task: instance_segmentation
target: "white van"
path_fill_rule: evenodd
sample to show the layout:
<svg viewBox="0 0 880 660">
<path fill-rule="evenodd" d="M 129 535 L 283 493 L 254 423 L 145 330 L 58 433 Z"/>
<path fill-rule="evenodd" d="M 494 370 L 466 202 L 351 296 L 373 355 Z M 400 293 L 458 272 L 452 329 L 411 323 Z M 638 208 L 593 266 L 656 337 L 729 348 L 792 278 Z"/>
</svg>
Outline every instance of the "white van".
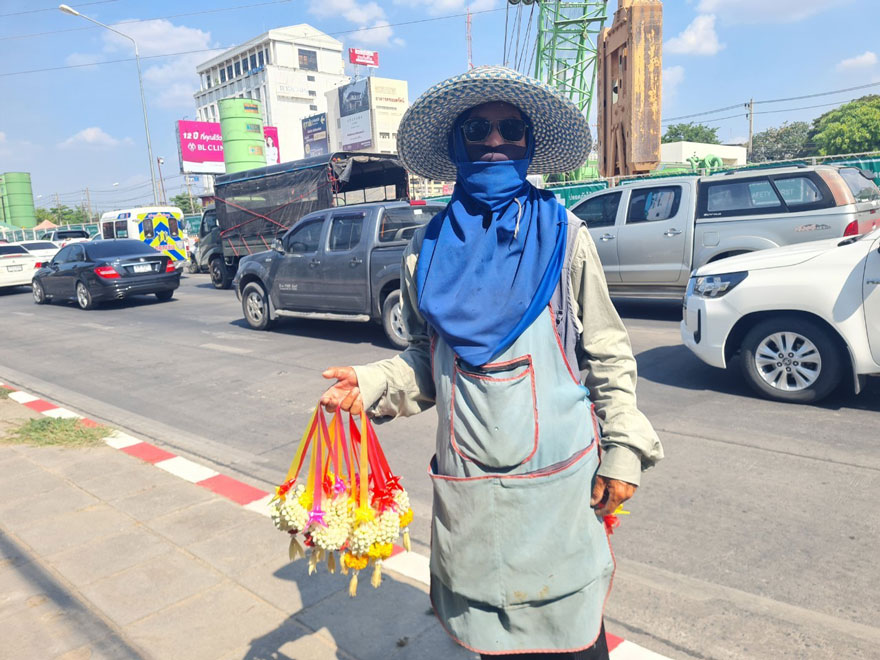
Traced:
<svg viewBox="0 0 880 660">
<path fill-rule="evenodd" d="M 183 221 L 183 212 L 178 207 L 162 206 L 154 207 L 143 207 L 107 212 L 102 215 L 100 222 L 100 231 L 103 239 L 128 238 L 137 239 L 170 257 L 177 269 L 186 265 L 187 255 L 186 236 Z"/>
</svg>

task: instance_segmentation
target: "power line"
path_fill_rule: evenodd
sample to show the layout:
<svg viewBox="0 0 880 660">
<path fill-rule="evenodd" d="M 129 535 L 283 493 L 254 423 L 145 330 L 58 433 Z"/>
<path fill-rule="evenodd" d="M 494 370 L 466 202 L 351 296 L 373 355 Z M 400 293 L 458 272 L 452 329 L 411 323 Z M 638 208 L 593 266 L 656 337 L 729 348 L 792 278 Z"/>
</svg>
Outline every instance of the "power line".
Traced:
<svg viewBox="0 0 880 660">
<path fill-rule="evenodd" d="M 880 86 L 880 81 L 875 82 L 848 88 L 837 90 L 806 95 L 786 98 L 761 101 L 754 101 L 755 104 L 775 103 L 779 102 L 799 100 L 829 95 Z"/>
<path fill-rule="evenodd" d="M 720 108 L 682 116 L 670 118 L 662 121 L 665 123 L 684 119 L 688 119 L 716 113 L 741 107 L 744 105 L 740 103 L 740 104 L 731 105 Z"/>
<path fill-rule="evenodd" d="M 193 16 L 231 11 L 240 9 L 287 3 L 291 2 L 291 0 L 274 0 L 251 4 L 196 11 L 143 19 L 130 19 L 113 24 L 115 26 L 140 23 L 168 19 Z M 11 35 L 0 37 L 0 41 L 7 40 L 30 38 L 84 30 L 95 30 L 99 28 L 92 26 L 80 27 L 18 35 Z M 107 1 L 117 1 L 115 0 L 104 0 Z M 57 6 L 53 9 L 57 10 Z"/>
<path fill-rule="evenodd" d="M 27 10 L 15 12 L 0 14 L 0 17 L 4 17 L 21 15 L 52 11 L 58 11 L 58 5 L 53 5 L 55 6 L 44 8 Z M 97 1 L 82 3 L 77 3 L 78 7 L 101 4 L 105 4 L 119 1 L 117 0 L 97 0 Z"/>
<path fill-rule="evenodd" d="M 105 60 L 89 63 L 68 65 L 10 72 L 0 72 L 0 77 L 4 77 L 78 68 L 135 61 L 135 58 L 123 58 L 114 60 Z M 330 36 L 335 36 L 403 26 L 421 23 L 459 18 L 467 15 L 466 12 L 444 16 L 403 22 L 393 24 L 365 27 L 349 30 L 326 33 Z M 140 56 L 141 60 L 170 57 L 198 53 L 224 51 L 236 48 L 239 44 L 230 46 L 198 49 L 173 53 L 168 53 L 145 56 Z M 492 13 L 504 10 L 499 8 L 470 13 L 471 15 Z"/>
</svg>

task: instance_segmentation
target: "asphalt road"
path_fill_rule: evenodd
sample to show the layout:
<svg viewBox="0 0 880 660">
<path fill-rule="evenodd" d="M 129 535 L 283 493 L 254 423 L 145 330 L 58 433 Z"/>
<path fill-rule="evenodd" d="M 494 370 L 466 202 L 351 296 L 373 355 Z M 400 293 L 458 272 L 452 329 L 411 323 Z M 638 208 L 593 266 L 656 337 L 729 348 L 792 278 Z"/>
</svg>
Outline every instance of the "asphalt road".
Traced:
<svg viewBox="0 0 880 660">
<path fill-rule="evenodd" d="M 678 342 L 678 305 L 622 302 L 618 307 L 630 332 L 640 371 L 639 402 L 662 438 L 667 456 L 644 480 L 613 540 L 619 568 L 606 614 L 615 632 L 666 655 L 685 658 L 875 658 L 880 644 L 880 526 L 880 380 L 873 380 L 859 397 L 842 391 L 820 406 L 783 405 L 754 398 L 736 372 L 723 372 L 702 364 Z M 0 291 L 0 378 L 124 428 L 268 488 L 282 479 L 309 413 L 326 384 L 320 374 L 326 366 L 364 363 L 393 355 L 377 325 L 287 320 L 266 334 L 248 330 L 233 292 L 213 290 L 206 275 L 189 275 L 170 303 L 144 297 L 84 312 L 70 304 L 34 305 L 27 289 Z M 435 416 L 430 413 L 381 426 L 379 434 L 393 467 L 401 475 L 417 510 L 413 533 L 417 551 L 427 552 L 431 495 L 426 470 L 434 438 Z"/>
</svg>

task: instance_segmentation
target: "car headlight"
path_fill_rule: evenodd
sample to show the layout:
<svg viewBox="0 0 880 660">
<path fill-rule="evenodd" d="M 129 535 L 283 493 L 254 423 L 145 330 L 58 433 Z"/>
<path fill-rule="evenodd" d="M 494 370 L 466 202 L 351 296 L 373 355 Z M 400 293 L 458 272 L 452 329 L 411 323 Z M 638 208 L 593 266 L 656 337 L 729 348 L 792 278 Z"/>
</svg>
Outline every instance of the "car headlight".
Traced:
<svg viewBox="0 0 880 660">
<path fill-rule="evenodd" d="M 739 272 L 716 275 L 699 276 L 692 278 L 694 294 L 706 298 L 717 298 L 722 296 L 729 292 L 745 279 L 749 272 Z"/>
</svg>

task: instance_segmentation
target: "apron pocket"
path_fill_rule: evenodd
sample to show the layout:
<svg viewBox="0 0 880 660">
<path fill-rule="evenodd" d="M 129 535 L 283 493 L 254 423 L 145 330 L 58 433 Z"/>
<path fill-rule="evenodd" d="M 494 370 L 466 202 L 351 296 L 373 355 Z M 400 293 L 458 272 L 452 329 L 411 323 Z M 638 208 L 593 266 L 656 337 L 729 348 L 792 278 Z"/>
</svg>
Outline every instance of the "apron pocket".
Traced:
<svg viewBox="0 0 880 660">
<path fill-rule="evenodd" d="M 535 372 L 529 355 L 505 362 L 473 367 L 456 358 L 455 362 L 451 401 L 450 435 L 454 449 L 460 456 L 488 468 L 504 470 L 519 466 L 531 459 L 537 449 L 538 439 L 538 427 Z"/>
<path fill-rule="evenodd" d="M 467 598 L 501 608 L 554 600 L 579 591 L 597 580 L 609 581 L 613 570 L 613 561 L 604 528 L 589 505 L 592 478 L 598 466 L 597 452 L 591 451 L 577 461 L 554 472 L 503 478 L 453 479 L 431 474 L 434 486 L 434 514 L 432 526 L 431 572 L 452 591 Z"/>
</svg>

